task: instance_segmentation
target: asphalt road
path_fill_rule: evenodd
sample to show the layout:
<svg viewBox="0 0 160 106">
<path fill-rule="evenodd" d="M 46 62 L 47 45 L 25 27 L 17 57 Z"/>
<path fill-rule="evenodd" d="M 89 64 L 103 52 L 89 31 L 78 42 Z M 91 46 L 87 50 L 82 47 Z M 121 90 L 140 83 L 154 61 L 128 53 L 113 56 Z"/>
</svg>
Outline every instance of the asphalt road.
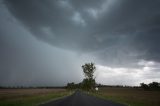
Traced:
<svg viewBox="0 0 160 106">
<path fill-rule="evenodd" d="M 63 98 L 58 100 L 52 101 L 48 103 L 40 105 L 41 106 L 126 106 L 121 104 L 120 104 L 112 102 L 112 101 L 102 99 L 86 94 L 80 91 L 76 91 L 73 95 L 66 97 Z"/>
</svg>

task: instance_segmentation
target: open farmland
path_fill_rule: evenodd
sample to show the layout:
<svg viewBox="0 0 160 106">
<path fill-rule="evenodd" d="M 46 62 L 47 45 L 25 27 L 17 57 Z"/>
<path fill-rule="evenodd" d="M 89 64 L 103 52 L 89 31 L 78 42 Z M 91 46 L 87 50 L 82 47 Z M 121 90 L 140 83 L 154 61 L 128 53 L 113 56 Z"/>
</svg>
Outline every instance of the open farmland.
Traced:
<svg viewBox="0 0 160 106">
<path fill-rule="evenodd" d="M 69 94 L 69 92 L 68 92 L 64 89 L 0 89 L 0 106 L 11 106 L 9 105 L 16 106 L 35 106 L 41 103 L 47 102 L 47 101 L 55 99 L 61 97 L 65 96 Z"/>
<path fill-rule="evenodd" d="M 160 106 L 160 91 L 144 91 L 143 89 L 137 88 L 117 88 L 103 87 L 105 88 L 100 88 L 98 92 L 96 93 L 94 93 L 94 95 L 110 100 L 121 103 L 125 104 L 129 106 Z"/>
</svg>

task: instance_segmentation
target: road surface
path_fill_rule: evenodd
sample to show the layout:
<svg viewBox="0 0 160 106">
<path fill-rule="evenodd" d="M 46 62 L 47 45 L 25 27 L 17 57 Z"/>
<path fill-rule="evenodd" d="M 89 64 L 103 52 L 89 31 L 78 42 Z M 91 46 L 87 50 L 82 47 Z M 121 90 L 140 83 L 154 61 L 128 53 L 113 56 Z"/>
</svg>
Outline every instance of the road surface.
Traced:
<svg viewBox="0 0 160 106">
<path fill-rule="evenodd" d="M 52 101 L 48 103 L 44 104 L 39 105 L 41 106 L 126 106 L 121 104 L 116 103 L 106 100 L 95 97 L 84 93 L 80 91 L 76 91 L 75 93 L 70 96 L 66 97 L 63 98 L 58 100 Z"/>
</svg>

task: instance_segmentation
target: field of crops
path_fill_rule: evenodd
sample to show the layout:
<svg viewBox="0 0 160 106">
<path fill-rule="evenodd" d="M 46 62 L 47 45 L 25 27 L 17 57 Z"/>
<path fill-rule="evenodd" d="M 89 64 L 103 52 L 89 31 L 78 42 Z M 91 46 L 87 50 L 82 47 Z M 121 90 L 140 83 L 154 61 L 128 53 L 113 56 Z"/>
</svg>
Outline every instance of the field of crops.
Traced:
<svg viewBox="0 0 160 106">
<path fill-rule="evenodd" d="M 56 99 L 67 95 L 70 93 L 68 92 L 64 89 L 0 89 L 0 106 L 35 106 L 41 103 L 44 103 L 50 100 Z"/>
<path fill-rule="evenodd" d="M 107 99 L 117 102 L 124 103 L 122 104 L 127 104 L 129 106 L 160 106 L 160 91 L 146 91 L 142 89 L 138 88 L 110 88 L 105 87 L 103 88 L 99 88 L 99 90 L 96 94 L 95 92 L 94 95 Z"/>
</svg>

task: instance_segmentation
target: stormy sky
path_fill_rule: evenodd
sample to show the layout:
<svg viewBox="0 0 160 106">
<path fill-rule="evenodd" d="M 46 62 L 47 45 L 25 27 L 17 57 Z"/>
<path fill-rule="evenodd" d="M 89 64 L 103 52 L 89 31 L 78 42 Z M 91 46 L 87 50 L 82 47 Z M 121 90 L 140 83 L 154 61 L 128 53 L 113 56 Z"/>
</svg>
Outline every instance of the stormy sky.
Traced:
<svg viewBox="0 0 160 106">
<path fill-rule="evenodd" d="M 160 0 L 0 0 L 0 86 L 15 86 L 19 85 L 26 86 L 62 86 L 69 82 L 79 83 L 84 77 L 81 67 L 84 63 L 90 62 L 94 62 L 97 68 L 96 73 L 95 71 L 96 82 L 109 85 L 138 85 L 142 82 L 148 83 L 154 81 L 160 81 L 160 13 Z"/>
</svg>

